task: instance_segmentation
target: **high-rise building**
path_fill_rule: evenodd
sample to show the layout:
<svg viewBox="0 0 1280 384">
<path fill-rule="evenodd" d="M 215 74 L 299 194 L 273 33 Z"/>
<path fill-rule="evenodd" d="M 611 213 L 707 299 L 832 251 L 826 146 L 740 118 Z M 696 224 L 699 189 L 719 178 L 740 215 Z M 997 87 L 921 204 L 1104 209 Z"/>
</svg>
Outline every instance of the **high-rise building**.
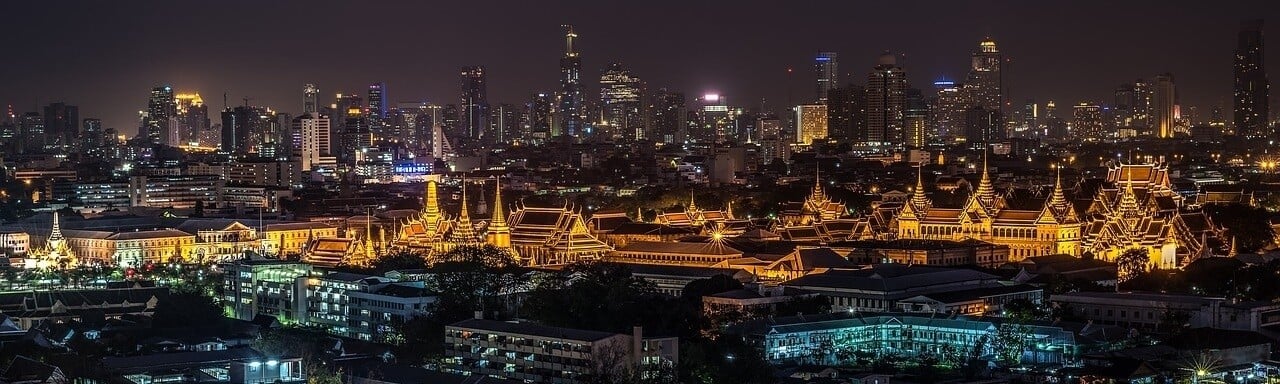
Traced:
<svg viewBox="0 0 1280 384">
<path fill-rule="evenodd" d="M 966 128 L 965 139 L 970 148 L 981 148 L 993 143 L 1003 141 L 1006 137 L 1006 132 L 1003 122 L 1002 113 L 998 110 L 991 110 L 976 106 L 972 106 L 966 112 Z"/>
<path fill-rule="evenodd" d="M 189 145 L 193 144 L 204 147 L 217 147 L 219 133 L 212 132 L 207 106 L 198 93 L 180 93 L 175 96 L 177 125 L 182 145 Z"/>
<path fill-rule="evenodd" d="M 1152 101 L 1152 113 L 1153 129 L 1159 138 L 1172 138 L 1175 134 L 1175 127 L 1176 111 L 1178 103 L 1173 74 L 1168 73 L 1155 76 L 1153 84 Z"/>
<path fill-rule="evenodd" d="M 828 136 L 827 117 L 827 109 L 826 105 L 820 104 L 807 104 L 793 107 L 793 111 L 796 116 L 796 127 L 795 142 L 799 144 L 810 145 L 816 139 L 824 139 Z"/>
<path fill-rule="evenodd" d="M 682 143 L 686 140 L 687 132 L 687 106 L 684 94 L 680 92 L 669 91 L 664 87 L 653 94 L 651 98 L 652 107 L 650 109 L 654 115 L 652 119 L 652 129 L 654 141 L 666 144 Z"/>
<path fill-rule="evenodd" d="M 219 151 L 236 154 L 257 153 L 261 154 L 265 147 L 272 146 L 271 151 L 279 148 L 274 147 L 283 144 L 277 136 L 279 130 L 275 112 L 266 107 L 251 106 L 246 104 L 225 110 L 221 113 L 222 117 L 222 127 Z"/>
<path fill-rule="evenodd" d="M 903 140 L 906 147 L 915 148 L 922 148 L 926 146 L 930 139 L 928 129 L 929 108 L 921 90 L 912 88 L 907 90 L 904 100 L 905 101 L 903 122 L 904 132 Z"/>
<path fill-rule="evenodd" d="M 102 158 L 107 154 L 103 149 L 109 139 L 106 136 L 106 132 L 102 124 L 102 120 L 95 118 L 84 118 L 78 139 L 81 153 L 92 158 Z"/>
<path fill-rule="evenodd" d="M 633 75 L 621 63 L 611 63 L 602 74 L 600 80 L 602 115 L 602 119 L 614 136 L 625 137 L 631 139 L 642 139 L 646 138 L 642 114 L 642 100 L 643 86 L 641 80 Z"/>
<path fill-rule="evenodd" d="M 580 56 L 574 49 L 573 42 L 577 37 L 572 25 L 564 25 L 566 30 L 565 39 L 565 53 L 560 62 L 560 73 L 561 91 L 558 96 L 559 100 L 556 113 L 561 121 L 562 133 L 571 137 L 578 138 L 585 134 L 584 129 L 585 115 L 582 90 L 580 82 L 580 74 L 582 65 Z"/>
<path fill-rule="evenodd" d="M 1251 138 L 1271 138 L 1275 134 L 1267 129 L 1269 121 L 1269 81 L 1266 75 L 1264 61 L 1263 20 L 1244 21 L 1238 34 L 1238 40 L 1234 58 L 1234 86 L 1233 90 L 1234 110 L 1233 122 L 1238 133 Z"/>
<path fill-rule="evenodd" d="M 43 151 L 43 146 L 44 142 L 43 138 L 47 136 L 42 115 L 38 112 L 28 112 L 22 114 L 18 122 L 18 128 L 19 134 L 16 141 L 18 153 L 39 153 Z"/>
<path fill-rule="evenodd" d="M 542 92 L 533 95 L 530 100 L 526 105 L 525 120 L 526 127 L 523 129 L 526 133 L 524 140 L 534 142 L 544 140 L 556 136 L 556 132 L 552 131 L 555 124 L 553 116 L 554 102 L 554 98 L 550 93 Z"/>
<path fill-rule="evenodd" d="M 76 139 L 79 135 L 80 122 L 78 112 L 78 107 L 61 102 L 57 102 L 44 107 L 44 137 L 37 137 L 27 136 L 30 140 L 41 143 L 44 149 L 66 153 L 75 151 L 78 143 Z"/>
<path fill-rule="evenodd" d="M 332 147 L 330 119 L 313 114 L 303 114 L 292 121 L 292 130 L 296 138 L 295 155 L 300 158 L 302 171 L 311 171 L 322 165 L 331 165 L 334 161 L 331 153 Z"/>
<path fill-rule="evenodd" d="M 303 115 L 309 114 L 314 117 L 318 117 L 319 109 L 318 99 L 319 91 L 318 87 L 314 84 L 309 83 L 304 85 L 303 94 Z"/>
<path fill-rule="evenodd" d="M 951 81 L 936 81 L 934 85 L 936 92 L 936 97 L 931 111 L 933 124 L 933 130 L 940 143 L 952 143 L 965 136 L 966 111 L 972 106 L 972 93 L 962 85 Z"/>
<path fill-rule="evenodd" d="M 175 118 L 176 112 L 176 101 L 172 87 L 167 85 L 153 88 L 150 93 L 146 114 L 143 120 L 142 128 L 139 134 L 147 138 L 147 141 L 153 144 L 178 145 L 181 141 L 178 135 Z"/>
<path fill-rule="evenodd" d="M 1002 58 L 994 40 L 989 37 L 980 42 L 979 50 L 972 54 L 971 68 L 966 85 L 972 89 L 973 97 L 973 104 L 985 109 L 1001 111 L 1003 105 Z"/>
<path fill-rule="evenodd" d="M 866 88 L 867 112 L 867 129 L 858 141 L 865 145 L 902 147 L 903 122 L 907 84 L 907 75 L 904 69 L 896 65 L 896 59 L 894 55 L 886 51 L 878 59 L 877 64 L 868 76 Z"/>
<path fill-rule="evenodd" d="M 520 110 L 515 105 L 502 103 L 491 109 L 488 131 L 485 135 L 486 140 L 493 143 L 511 142 L 515 136 L 519 131 L 519 122 Z"/>
<path fill-rule="evenodd" d="M 468 66 L 462 68 L 461 75 L 462 94 L 461 103 L 461 123 L 462 133 L 466 139 L 476 140 L 482 137 L 487 126 L 488 108 L 485 68 L 481 66 Z"/>
<path fill-rule="evenodd" d="M 825 102 L 831 89 L 837 88 L 840 82 L 838 68 L 837 52 L 818 52 L 815 58 L 816 98 L 819 103 Z"/>
<path fill-rule="evenodd" d="M 828 137 L 850 143 L 855 142 L 863 133 L 866 129 L 866 91 L 861 85 L 849 84 L 843 87 L 829 89 L 826 93 L 827 97 L 825 103 L 827 107 L 828 123 Z"/>
<path fill-rule="evenodd" d="M 379 82 L 369 85 L 367 95 L 368 104 L 367 106 L 366 119 L 371 131 L 374 135 L 375 141 L 381 142 L 389 139 L 386 130 L 388 109 L 384 83 Z"/>
<path fill-rule="evenodd" d="M 1073 125 L 1075 136 L 1083 140 L 1095 141 L 1106 140 L 1107 135 L 1104 129 L 1104 124 L 1102 110 L 1101 106 L 1096 103 L 1082 102 L 1073 107 Z"/>
</svg>

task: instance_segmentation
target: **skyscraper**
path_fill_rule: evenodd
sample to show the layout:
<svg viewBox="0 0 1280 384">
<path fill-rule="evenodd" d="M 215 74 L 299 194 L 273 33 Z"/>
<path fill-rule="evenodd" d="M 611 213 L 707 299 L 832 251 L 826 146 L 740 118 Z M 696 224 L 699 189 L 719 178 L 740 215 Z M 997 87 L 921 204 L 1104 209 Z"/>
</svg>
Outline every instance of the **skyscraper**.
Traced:
<svg viewBox="0 0 1280 384">
<path fill-rule="evenodd" d="M 318 117 L 319 109 L 318 98 L 319 90 L 316 85 L 308 83 L 304 85 L 303 94 L 303 115 L 309 114 L 314 117 Z"/>
<path fill-rule="evenodd" d="M 904 143 L 906 147 L 915 148 L 922 148 L 926 146 L 930 139 L 930 135 L 927 126 L 929 114 L 929 108 L 924 98 L 921 90 L 912 88 L 907 90 L 904 99 Z"/>
<path fill-rule="evenodd" d="M 907 75 L 904 69 L 896 65 L 896 57 L 886 50 L 878 59 L 877 64 L 868 76 L 866 88 L 867 114 L 867 128 L 858 141 L 865 145 L 902 147 L 905 94 L 907 87 Z"/>
<path fill-rule="evenodd" d="M 1158 137 L 1163 138 L 1170 138 L 1174 136 L 1175 132 L 1175 123 L 1177 103 L 1178 103 L 1173 74 L 1166 73 L 1155 76 L 1153 84 L 1152 101 L 1152 114 L 1153 128 Z"/>
<path fill-rule="evenodd" d="M 966 85 L 972 89 L 974 105 L 991 110 L 1002 110 L 1003 100 L 1002 73 L 1002 58 L 994 40 L 989 37 L 980 42 L 979 50 L 972 54 L 971 68 Z"/>
<path fill-rule="evenodd" d="M 299 157 L 301 162 L 301 169 L 305 171 L 312 171 L 318 166 L 333 162 L 331 152 L 332 148 L 330 120 L 308 112 L 293 120 L 292 125 L 292 131 L 296 137 L 295 156 Z"/>
<path fill-rule="evenodd" d="M 461 103 L 461 126 L 463 135 L 468 139 L 480 139 L 486 130 L 489 105 L 487 99 L 485 68 L 481 66 L 468 66 L 462 68 L 461 75 L 462 94 Z"/>
<path fill-rule="evenodd" d="M 387 140 L 386 130 L 388 110 L 384 83 L 380 82 L 369 85 L 367 96 L 368 103 L 366 115 L 367 122 L 377 141 Z"/>
<path fill-rule="evenodd" d="M 526 106 L 525 119 L 526 126 L 524 130 L 527 136 L 522 139 L 528 141 L 540 141 L 553 137 L 556 133 L 552 131 L 555 124 L 553 120 L 553 112 L 554 98 L 549 93 L 543 92 L 533 95 Z"/>
<path fill-rule="evenodd" d="M 582 87 L 580 83 L 581 59 L 578 53 L 574 51 L 573 42 L 577 36 L 572 25 L 563 25 L 566 29 L 565 42 L 565 55 L 560 59 L 561 85 L 557 113 L 562 122 L 563 134 L 576 138 L 583 136 L 585 116 L 583 105 Z"/>
<path fill-rule="evenodd" d="M 208 116 L 208 109 L 198 93 L 180 93 L 175 96 L 177 125 L 180 139 L 182 144 L 195 143 L 200 146 L 216 147 L 218 142 L 218 134 L 211 131 L 211 122 Z"/>
<path fill-rule="evenodd" d="M 44 137 L 27 137 L 27 139 L 43 143 L 44 149 L 66 152 L 74 152 L 78 144 L 76 139 L 80 133 L 80 124 L 78 112 L 78 107 L 61 102 L 57 102 L 44 107 Z"/>
<path fill-rule="evenodd" d="M 992 110 L 976 106 L 971 106 L 966 112 L 966 129 L 965 138 L 969 147 L 974 148 L 982 148 L 992 143 L 1001 141 L 1006 138 L 1006 131 L 1004 128 L 1002 116 L 1000 110 Z"/>
<path fill-rule="evenodd" d="M 1238 40 L 1234 58 L 1234 87 L 1233 91 L 1234 109 L 1233 119 L 1237 132 L 1251 138 L 1271 137 L 1275 133 L 1267 131 L 1269 120 L 1269 82 L 1265 72 L 1264 59 L 1263 20 L 1244 21 L 1238 34 Z"/>
<path fill-rule="evenodd" d="M 94 158 L 102 158 L 105 154 L 103 147 L 108 140 L 101 119 L 93 118 L 84 118 L 78 140 L 78 144 L 82 154 Z"/>
<path fill-rule="evenodd" d="M 174 118 L 176 114 L 176 102 L 172 88 L 167 85 L 153 88 L 150 93 L 146 115 L 143 120 L 142 128 L 139 134 L 145 136 L 149 142 L 153 144 L 176 145 L 181 141 L 177 133 L 176 122 Z"/>
<path fill-rule="evenodd" d="M 1082 140 L 1098 141 L 1107 139 L 1104 129 L 1104 125 L 1102 113 L 1102 109 L 1097 103 L 1081 102 L 1073 107 L 1073 124 L 1075 136 Z"/>
<path fill-rule="evenodd" d="M 602 112 L 602 118 L 614 135 L 631 139 L 642 139 L 646 137 L 641 113 L 642 107 L 642 83 L 640 79 L 634 76 L 621 63 L 610 63 L 601 76 L 600 81 Z"/>
<path fill-rule="evenodd" d="M 793 111 L 796 116 L 796 125 L 795 142 L 798 144 L 809 145 L 816 139 L 824 139 L 828 136 L 827 117 L 827 110 L 826 105 L 820 104 L 807 104 L 793 107 Z"/>
<path fill-rule="evenodd" d="M 509 142 L 513 140 L 515 134 L 519 132 L 519 118 L 520 112 L 515 105 L 502 103 L 491 109 L 491 114 L 489 121 L 488 131 L 485 136 L 486 140 L 493 143 Z"/>
<path fill-rule="evenodd" d="M 931 110 L 934 134 L 938 136 L 938 141 L 945 143 L 953 143 L 958 138 L 963 138 L 965 134 L 966 112 L 972 104 L 971 92 L 963 86 L 952 81 L 938 81 L 933 84 L 936 91 L 936 96 L 933 108 Z"/>
<path fill-rule="evenodd" d="M 833 52 L 818 52 L 815 58 L 816 98 L 819 103 L 825 102 L 831 89 L 837 88 L 840 81 L 839 77 L 838 66 L 837 53 Z"/>
<path fill-rule="evenodd" d="M 828 137 L 849 143 L 854 141 L 866 128 L 866 91 L 861 85 L 849 84 L 844 86 L 828 90 L 826 100 L 828 120 Z"/>
<path fill-rule="evenodd" d="M 680 92 L 673 92 L 663 88 L 655 92 L 651 99 L 652 106 L 650 109 L 654 115 L 652 119 L 654 141 L 669 144 L 685 142 L 687 134 L 687 108 L 685 96 Z"/>
</svg>

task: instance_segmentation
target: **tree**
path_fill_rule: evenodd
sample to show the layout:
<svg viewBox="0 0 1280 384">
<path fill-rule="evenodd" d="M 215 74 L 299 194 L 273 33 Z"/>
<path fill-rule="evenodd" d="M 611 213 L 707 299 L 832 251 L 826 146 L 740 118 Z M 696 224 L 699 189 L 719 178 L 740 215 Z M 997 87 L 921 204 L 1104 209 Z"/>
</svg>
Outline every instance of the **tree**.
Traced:
<svg viewBox="0 0 1280 384">
<path fill-rule="evenodd" d="M 702 297 L 735 290 L 743 289 L 743 284 L 735 279 L 727 275 L 720 274 L 708 278 L 700 279 L 689 282 L 682 290 L 681 297 L 686 300 L 701 301 Z"/>
<path fill-rule="evenodd" d="M 995 335 L 992 340 L 992 346 L 998 362 L 1005 366 L 1016 366 L 1020 364 L 1022 356 L 1026 349 L 1029 343 L 1029 329 L 1023 324 L 1005 323 L 997 327 Z"/>
<path fill-rule="evenodd" d="M 212 298 L 195 289 L 179 287 L 171 290 L 168 296 L 159 300 L 152 318 L 153 325 L 160 328 L 171 327 L 186 327 L 215 325 L 223 319 L 223 310 Z"/>
<path fill-rule="evenodd" d="M 372 263 L 370 267 L 374 272 L 380 274 L 395 270 L 422 269 L 427 268 L 426 261 L 424 257 L 420 253 L 403 251 L 384 255 Z"/>
<path fill-rule="evenodd" d="M 1144 249 L 1137 248 L 1124 251 L 1116 260 L 1119 282 L 1125 282 L 1131 280 L 1136 277 L 1147 272 L 1150 262 L 1148 252 Z"/>
</svg>

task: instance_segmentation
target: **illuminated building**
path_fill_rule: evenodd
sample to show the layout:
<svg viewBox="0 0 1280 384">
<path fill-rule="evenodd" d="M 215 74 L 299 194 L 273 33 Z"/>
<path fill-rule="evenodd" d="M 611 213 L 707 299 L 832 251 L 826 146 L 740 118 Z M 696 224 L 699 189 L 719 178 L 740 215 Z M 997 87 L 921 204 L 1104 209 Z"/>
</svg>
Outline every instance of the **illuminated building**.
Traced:
<svg viewBox="0 0 1280 384">
<path fill-rule="evenodd" d="M 37 141 L 42 149 L 51 149 L 64 153 L 77 151 L 78 138 L 81 134 L 79 130 L 81 123 L 79 119 L 78 107 L 61 102 L 50 104 L 44 107 L 44 137 L 27 137 Z"/>
<path fill-rule="evenodd" d="M 174 146 L 181 144 L 176 129 L 176 101 L 172 87 L 166 85 L 153 88 L 150 93 L 146 112 L 142 122 L 140 135 L 146 138 L 151 144 L 162 144 Z"/>
<path fill-rule="evenodd" d="M 490 115 L 488 119 L 488 130 L 485 134 L 486 141 L 495 143 L 512 142 L 520 131 L 520 116 L 521 110 L 514 105 L 505 103 L 502 103 L 490 109 Z"/>
<path fill-rule="evenodd" d="M 652 105 L 650 109 L 652 115 L 652 139 L 656 142 L 667 144 L 682 143 L 686 140 L 688 134 L 687 127 L 687 108 L 684 94 L 680 92 L 668 91 L 665 87 L 650 96 Z"/>
<path fill-rule="evenodd" d="M 261 107 L 242 105 L 222 111 L 222 125 L 220 151 L 228 153 L 241 154 L 259 151 L 266 144 L 277 144 L 271 136 L 273 125 L 277 124 L 274 111 Z"/>
<path fill-rule="evenodd" d="M 816 139 L 826 139 L 828 134 L 827 119 L 827 106 L 820 104 L 810 104 L 808 105 L 799 105 L 792 108 L 795 114 L 797 131 L 795 136 L 797 144 L 810 145 Z"/>
<path fill-rule="evenodd" d="M 601 76 L 600 80 L 602 112 L 602 120 L 607 123 L 610 131 L 616 136 L 639 140 L 647 138 L 642 113 L 643 83 L 620 63 L 611 63 Z"/>
<path fill-rule="evenodd" d="M 973 53 L 970 72 L 965 86 L 972 90 L 973 105 L 989 110 L 1001 111 L 1003 106 L 1002 58 L 994 40 L 988 37 L 981 42 L 979 51 Z"/>
<path fill-rule="evenodd" d="M 464 137 L 473 140 L 478 139 L 483 135 L 487 125 L 488 111 L 489 107 L 487 99 L 487 80 L 484 66 L 468 66 L 462 68 L 461 75 L 462 92 L 461 103 L 461 121 Z"/>
<path fill-rule="evenodd" d="M 218 191 L 226 183 L 221 177 L 215 176 L 134 176 L 129 179 L 131 206 L 170 208 L 194 208 L 199 201 L 208 206 L 212 206 L 218 202 Z"/>
<path fill-rule="evenodd" d="M 292 131 L 297 137 L 296 142 L 295 155 L 301 160 L 301 171 L 314 171 L 320 168 L 332 168 L 336 166 L 336 158 L 332 157 L 331 121 L 327 118 L 314 114 L 305 114 L 293 120 L 292 125 Z"/>
<path fill-rule="evenodd" d="M 956 139 L 965 137 L 966 119 L 966 112 L 972 103 L 972 93 L 963 86 L 951 81 L 938 81 L 933 84 L 937 92 L 934 107 L 931 111 L 936 133 L 945 143 L 950 143 Z"/>
<path fill-rule="evenodd" d="M 563 25 L 566 29 L 565 40 L 565 54 L 560 60 L 560 80 L 561 90 L 558 96 L 558 106 L 556 110 L 559 119 L 562 134 L 575 138 L 580 138 L 586 134 L 584 124 L 586 120 L 582 88 L 580 83 L 581 59 L 574 49 L 574 40 L 578 35 L 574 32 L 573 25 Z"/>
<path fill-rule="evenodd" d="M 903 118 L 904 140 L 904 145 L 909 148 L 923 148 L 930 140 L 930 133 L 928 129 L 929 108 L 920 90 L 915 88 L 906 90 L 905 105 Z"/>
<path fill-rule="evenodd" d="M 494 206 L 491 219 L 487 224 L 485 234 L 487 243 L 502 249 L 511 249 L 511 228 L 507 225 L 505 210 L 506 208 L 502 201 L 501 192 L 502 190 L 500 177 L 495 180 L 495 192 L 493 206 Z"/>
<path fill-rule="evenodd" d="M 1035 287 L 1009 282 L 994 275 L 972 269 L 886 263 L 858 269 L 844 268 L 809 274 L 781 283 L 782 286 L 817 293 L 828 298 L 833 312 L 917 312 L 966 315 L 984 315 L 1001 313 L 1004 304 L 1014 300 L 1023 299 L 1039 304 L 1043 298 L 1043 291 Z"/>
<path fill-rule="evenodd" d="M 575 212 L 568 207 L 532 207 L 519 204 L 510 215 L 511 237 L 512 247 L 524 265 L 560 265 L 583 261 L 598 260 L 613 249 L 591 235 L 580 212 Z"/>
<path fill-rule="evenodd" d="M 25 258 L 31 248 L 31 244 L 30 235 L 23 231 L 11 230 L 0 231 L 0 252 L 13 258 Z M 12 261 L 10 264 L 13 265 Z"/>
<path fill-rule="evenodd" d="M 1074 333 L 1057 326 L 1041 325 L 1005 324 L 989 318 L 967 317 L 943 317 L 920 314 L 869 315 L 849 313 L 834 313 L 825 315 L 811 315 L 774 318 L 744 323 L 730 328 L 729 332 L 741 335 L 762 350 L 764 359 L 771 364 L 782 365 L 800 364 L 834 366 L 853 364 L 859 352 L 868 351 L 896 356 L 909 360 L 924 356 L 936 356 L 947 353 L 977 357 L 984 360 L 995 359 L 998 353 L 989 343 L 999 337 L 1002 327 L 1016 327 L 1021 330 L 1027 346 L 1017 360 L 1029 364 L 1061 364 L 1076 358 L 1078 351 Z"/>
<path fill-rule="evenodd" d="M 698 100 L 702 102 L 701 109 L 693 111 L 697 117 L 688 121 L 690 128 L 688 137 L 702 143 L 709 143 L 724 140 L 737 140 L 739 136 L 738 118 L 743 112 L 741 108 L 735 108 L 727 105 L 727 98 L 722 95 L 711 93 L 705 95 Z M 825 114 L 821 123 L 825 126 Z"/>
<path fill-rule="evenodd" d="M 435 180 L 427 180 L 424 197 L 424 205 L 422 211 L 400 224 L 399 231 L 396 238 L 396 246 L 430 255 L 434 250 L 435 245 L 442 242 L 452 223 L 445 218 L 438 205 L 438 199 L 437 184 Z"/>
<path fill-rule="evenodd" d="M 318 87 L 314 84 L 309 83 L 304 85 L 303 94 L 303 115 L 310 115 L 318 117 L 320 112 L 318 99 L 319 91 Z"/>
<path fill-rule="evenodd" d="M 314 239 L 303 252 L 301 258 L 304 262 L 318 266 L 331 267 L 342 265 L 361 267 L 369 265 L 373 260 L 371 256 L 371 249 L 358 239 L 353 237 L 330 237 Z"/>
<path fill-rule="evenodd" d="M 126 231 L 78 230 L 64 230 L 68 244 L 78 257 L 80 263 L 97 263 L 127 267 L 138 267 L 148 263 L 156 263 L 161 264 L 176 261 L 188 260 L 196 242 L 195 235 L 172 228 Z"/>
<path fill-rule="evenodd" d="M 501 199 L 501 187 L 499 183 L 496 187 L 492 217 L 486 225 L 486 234 L 477 232 L 475 224 L 471 219 L 467 205 L 465 187 L 462 192 L 463 198 L 458 216 L 452 219 L 446 218 L 439 208 L 437 186 L 435 180 L 427 180 L 423 211 L 399 224 L 399 230 L 391 246 L 397 248 L 420 253 L 430 260 L 434 260 L 439 255 L 461 246 L 477 246 L 488 244 L 507 250 L 518 257 L 523 250 L 518 247 L 513 247 L 514 227 L 507 224 L 505 209 Z"/>
<path fill-rule="evenodd" d="M 976 106 L 973 106 L 965 111 L 965 138 L 966 142 L 970 148 L 982 148 L 994 143 L 1002 142 L 1007 136 L 1006 128 L 1003 124 L 1003 118 L 1000 110 L 991 110 Z"/>
<path fill-rule="evenodd" d="M 876 67 L 869 73 L 866 87 L 867 117 L 867 131 L 855 141 L 861 144 L 871 146 L 900 147 L 904 128 L 903 121 L 907 83 L 907 75 L 904 69 L 897 66 L 895 55 L 885 51 L 878 59 Z"/>
<path fill-rule="evenodd" d="M 522 138 L 525 142 L 537 142 L 557 135 L 553 128 L 555 124 L 553 115 L 554 97 L 546 93 L 537 93 L 532 96 L 530 100 L 526 105 L 526 119 L 524 130 L 527 136 Z"/>
<path fill-rule="evenodd" d="M 683 212 L 659 212 L 655 218 L 655 222 L 677 228 L 691 228 L 698 229 L 711 226 L 722 230 L 726 227 L 738 227 L 746 221 L 736 219 L 731 211 L 731 206 L 723 210 L 705 210 L 697 206 L 691 193 L 689 202 Z"/>
<path fill-rule="evenodd" d="M 1182 197 L 1171 189 L 1170 177 L 1165 166 L 1149 164 L 1112 164 L 1105 182 L 1098 190 L 1083 217 L 1085 221 L 1082 248 L 1101 260 L 1112 261 L 1129 249 L 1146 250 L 1151 265 L 1166 269 L 1178 268 L 1198 257 L 1204 250 L 1203 237 L 1216 236 L 1214 227 L 1203 213 L 1181 213 Z"/>
<path fill-rule="evenodd" d="M 784 227 L 808 226 L 826 221 L 836 220 L 846 216 L 846 207 L 843 203 L 832 201 L 826 194 L 819 174 L 815 172 L 815 181 L 810 193 L 804 201 L 784 203 L 779 209 L 778 221 Z"/>
<path fill-rule="evenodd" d="M 25 266 L 26 268 L 47 269 L 64 269 L 77 267 L 79 259 L 60 229 L 58 212 L 54 211 L 52 219 L 52 228 L 44 247 L 31 250 Z"/>
<path fill-rule="evenodd" d="M 1064 195 L 1060 176 L 1050 197 L 1039 210 L 1021 210 L 1008 208 L 1004 197 L 996 193 L 984 158 L 982 177 L 977 188 L 961 208 L 947 208 L 935 207 L 924 191 L 922 169 L 910 199 L 896 215 L 896 239 L 931 239 L 959 241 L 966 239 L 975 239 L 996 244 L 1009 246 L 1010 261 L 1019 261 L 1028 257 L 1058 254 L 1078 255 L 1082 234 L 1081 224 L 1072 204 Z"/>
<path fill-rule="evenodd" d="M 1269 84 L 1264 63 L 1265 53 L 1263 35 L 1263 20 L 1259 19 L 1243 22 L 1237 38 L 1237 47 L 1234 54 L 1233 121 L 1237 132 L 1251 138 L 1274 138 L 1274 132 L 1268 130 L 1269 118 Z"/>
<path fill-rule="evenodd" d="M 385 90 L 386 88 L 385 83 L 378 82 L 368 86 L 367 99 L 368 102 L 366 115 L 371 129 L 371 133 L 375 135 L 375 140 L 386 140 L 385 133 L 387 114 L 388 110 Z"/>
<path fill-rule="evenodd" d="M 1083 140 L 1098 141 L 1105 140 L 1111 137 L 1102 129 L 1104 125 L 1101 106 L 1094 103 L 1082 102 L 1073 107 L 1073 113 L 1074 121 L 1073 125 L 1075 136 Z"/>
<path fill-rule="evenodd" d="M 839 76 L 837 54 L 836 52 L 818 52 L 815 58 L 814 70 L 816 77 L 816 100 L 820 103 L 826 103 L 828 96 L 828 92 L 832 89 L 837 88 L 840 81 Z"/>
<path fill-rule="evenodd" d="M 216 147 L 219 141 L 219 133 L 211 131 L 211 124 L 208 114 L 208 107 L 198 93 L 180 93 L 175 95 L 177 131 L 181 142 L 176 144 L 203 147 Z"/>
<path fill-rule="evenodd" d="M 1177 118 L 1176 111 L 1178 103 L 1174 82 L 1174 78 L 1172 74 L 1167 73 L 1165 74 L 1157 75 L 1154 79 L 1152 96 L 1152 127 L 1158 138 L 1172 138 L 1175 134 L 1175 119 Z"/>
<path fill-rule="evenodd" d="M 828 137 L 844 142 L 853 142 L 866 128 L 866 93 L 864 87 L 854 84 L 850 84 L 842 87 L 833 88 L 826 91 L 826 101 L 828 121 Z M 775 119 L 766 120 L 762 118 L 760 122 L 761 133 L 756 137 L 761 138 L 771 135 L 777 135 L 777 129 L 763 127 L 766 121 L 779 126 L 781 122 Z"/>
<path fill-rule="evenodd" d="M 590 382 L 590 378 L 635 373 L 627 377 L 648 377 L 660 370 L 670 369 L 679 363 L 679 340 L 674 337 L 644 337 L 641 327 L 635 327 L 631 335 L 576 329 L 552 327 L 529 322 L 508 322 L 485 319 L 478 317 L 447 325 L 444 331 L 445 347 L 445 370 L 469 375 L 494 377 L 532 382 L 574 384 Z"/>
</svg>

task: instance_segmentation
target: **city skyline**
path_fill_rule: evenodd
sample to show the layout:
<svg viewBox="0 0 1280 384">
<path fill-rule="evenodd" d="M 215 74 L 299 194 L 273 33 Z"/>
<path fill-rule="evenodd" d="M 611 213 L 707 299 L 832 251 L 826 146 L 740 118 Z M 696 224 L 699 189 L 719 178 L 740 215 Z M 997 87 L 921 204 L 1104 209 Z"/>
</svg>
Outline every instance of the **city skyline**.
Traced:
<svg viewBox="0 0 1280 384">
<path fill-rule="evenodd" d="M 145 93 L 154 86 L 169 85 L 177 92 L 200 92 L 212 109 L 221 110 L 224 91 L 231 107 L 250 97 L 253 104 L 293 113 L 303 112 L 298 87 L 311 82 L 320 88 L 319 103 L 330 104 L 335 93 L 361 93 L 372 83 L 386 83 L 387 104 L 422 99 L 438 104 L 458 104 L 457 70 L 464 65 L 485 65 L 491 103 L 525 103 L 534 92 L 556 92 L 561 88 L 555 73 L 563 48 L 563 23 L 575 26 L 574 50 L 581 54 L 584 95 L 597 95 L 599 75 L 609 63 L 622 62 L 651 89 L 666 88 L 692 95 L 713 92 L 726 96 L 733 105 L 758 106 L 762 97 L 770 110 L 779 111 L 811 100 L 813 54 L 822 50 L 840 54 L 841 83 L 862 82 L 881 51 L 891 49 L 909 74 L 910 87 L 928 90 L 935 80 L 964 81 L 971 54 L 984 37 L 993 37 L 1010 63 L 1003 83 L 1014 106 L 1029 98 L 1070 106 L 1085 100 L 1109 105 L 1112 91 L 1120 84 L 1166 72 L 1176 75 L 1179 103 L 1200 108 L 1202 116 L 1213 106 L 1232 107 L 1232 59 L 1240 20 L 1269 16 L 1266 2 L 1241 3 L 1231 9 L 1188 3 L 1153 10 L 1141 3 L 1108 6 L 1106 14 L 1088 14 L 1098 7 L 988 2 L 915 9 L 908 6 L 842 4 L 835 12 L 814 13 L 818 7 L 800 6 L 778 12 L 771 3 L 684 6 L 688 13 L 661 13 L 675 3 L 634 8 L 635 16 L 610 18 L 602 5 L 507 5 L 510 12 L 484 13 L 495 27 L 466 30 L 476 36 L 459 39 L 456 15 L 478 5 L 357 7 L 328 4 L 308 8 L 269 3 L 252 12 L 232 12 L 243 7 L 226 6 L 178 19 L 175 5 L 142 2 L 125 4 L 87 3 L 58 8 L 57 17 L 50 17 L 47 4 L 16 5 L 17 14 L 30 15 L 1 27 L 13 51 L 44 60 L 9 62 L 4 73 L 25 75 L 6 79 L 0 100 L 20 114 L 59 101 L 80 107 L 80 116 L 102 118 L 104 126 L 129 135 L 137 131 L 137 112 L 147 109 Z M 717 18 L 720 11 L 748 15 L 771 14 L 776 22 L 742 23 L 731 17 Z M 242 17 L 241 28 L 219 30 L 220 19 Z M 382 30 L 378 40 L 342 31 Z M 44 39 L 16 39 L 32 30 L 47 31 Z M 644 26 L 661 14 L 667 29 Z M 345 27 L 313 23 L 330 15 Z M 1133 21 L 1137 13 L 1165 23 Z M 106 19 L 93 16 L 109 10 L 122 16 Z M 330 47 L 355 49 L 365 54 L 344 54 Z M 1073 23 L 1077 16 L 1091 19 L 1088 27 Z M 1048 12 L 1056 16 L 1045 19 L 1026 16 Z M 952 16 L 915 17 L 918 12 Z"/>
</svg>

